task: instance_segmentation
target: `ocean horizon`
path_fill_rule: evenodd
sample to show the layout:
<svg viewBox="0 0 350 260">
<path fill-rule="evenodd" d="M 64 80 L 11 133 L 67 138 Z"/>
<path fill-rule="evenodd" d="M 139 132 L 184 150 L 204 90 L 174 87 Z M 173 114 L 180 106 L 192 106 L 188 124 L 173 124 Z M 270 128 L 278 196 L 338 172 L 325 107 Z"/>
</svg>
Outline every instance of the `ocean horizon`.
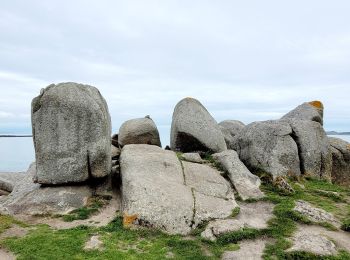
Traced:
<svg viewBox="0 0 350 260">
<path fill-rule="evenodd" d="M 35 161 L 35 155 L 33 141 L 32 137 L 0 137 L 0 172 L 22 172 L 26 171 L 31 163 Z M 328 136 L 340 138 L 350 143 L 350 135 L 330 135 Z"/>
</svg>

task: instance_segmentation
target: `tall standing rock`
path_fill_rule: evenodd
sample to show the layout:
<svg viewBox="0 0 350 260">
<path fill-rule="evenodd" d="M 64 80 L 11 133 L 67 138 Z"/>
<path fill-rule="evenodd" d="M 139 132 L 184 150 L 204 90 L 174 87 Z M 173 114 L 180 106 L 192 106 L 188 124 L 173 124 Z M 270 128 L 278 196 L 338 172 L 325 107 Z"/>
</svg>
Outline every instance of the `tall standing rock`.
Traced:
<svg viewBox="0 0 350 260">
<path fill-rule="evenodd" d="M 323 113 L 324 107 L 321 101 L 312 101 L 310 102 L 306 102 L 300 105 L 282 117 L 282 119 L 290 119 L 292 118 L 302 120 L 308 120 L 317 122 L 323 125 Z"/>
<path fill-rule="evenodd" d="M 34 180 L 39 183 L 46 184 L 60 184 L 77 182 L 81 182 L 96 177 L 104 177 L 110 173 L 111 161 L 111 121 L 107 105 L 97 88 L 91 86 L 74 83 L 61 83 L 57 85 L 53 84 L 42 90 L 39 96 L 33 99 L 32 104 L 32 127 L 36 158 L 36 167 L 37 171 Z"/>
<path fill-rule="evenodd" d="M 329 137 L 330 146 L 330 150 L 332 154 L 332 181 L 338 184 L 350 187 L 350 143 L 347 142 L 341 139 L 332 137 Z"/>
<path fill-rule="evenodd" d="M 223 151 L 227 149 L 224 137 L 217 123 L 202 104 L 198 100 L 191 98 L 185 98 L 177 104 L 174 110 L 171 129 L 171 146 L 172 150 L 178 150 L 184 152 L 202 151 L 219 152 Z"/>
<path fill-rule="evenodd" d="M 327 180 L 331 180 L 332 162 L 332 155 L 330 149 L 329 142 L 326 134 L 321 124 L 317 122 L 308 120 L 289 119 L 288 121 L 292 127 L 294 139 L 298 147 L 300 163 L 300 167 L 302 175 L 311 176 Z"/>
<path fill-rule="evenodd" d="M 141 118 L 133 119 L 127 121 L 122 124 L 119 130 L 119 135 L 118 140 L 120 147 L 128 144 L 147 144 L 152 145 L 161 146 L 159 134 L 157 127 L 154 122 L 150 117 L 146 116 L 145 118 Z"/>
</svg>

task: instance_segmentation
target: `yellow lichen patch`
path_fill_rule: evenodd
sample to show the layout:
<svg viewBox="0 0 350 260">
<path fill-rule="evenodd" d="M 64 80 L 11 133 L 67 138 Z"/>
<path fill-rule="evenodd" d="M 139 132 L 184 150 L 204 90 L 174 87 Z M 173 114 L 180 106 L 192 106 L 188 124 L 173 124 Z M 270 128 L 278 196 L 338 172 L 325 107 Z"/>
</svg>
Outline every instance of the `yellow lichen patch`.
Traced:
<svg viewBox="0 0 350 260">
<path fill-rule="evenodd" d="M 350 144 L 348 144 L 347 147 L 348 150 L 350 150 Z"/>
<path fill-rule="evenodd" d="M 136 214 L 132 215 L 127 215 L 129 214 L 125 213 L 123 215 L 123 225 L 124 227 L 128 227 L 132 225 L 137 218 L 137 215 Z"/>
<path fill-rule="evenodd" d="M 316 108 L 320 109 L 324 109 L 323 105 L 321 101 L 312 101 L 308 103 Z"/>
</svg>

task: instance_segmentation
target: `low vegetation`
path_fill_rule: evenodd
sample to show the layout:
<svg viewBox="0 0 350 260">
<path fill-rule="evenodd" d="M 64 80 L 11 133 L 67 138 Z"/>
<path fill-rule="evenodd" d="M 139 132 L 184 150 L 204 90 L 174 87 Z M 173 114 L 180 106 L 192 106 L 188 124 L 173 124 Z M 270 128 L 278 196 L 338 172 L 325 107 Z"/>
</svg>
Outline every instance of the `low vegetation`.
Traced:
<svg viewBox="0 0 350 260">
<path fill-rule="evenodd" d="M 238 242 L 245 239 L 269 238 L 270 243 L 265 247 L 264 259 L 350 259 L 350 253 L 339 250 L 338 255 L 325 258 L 304 252 L 285 252 L 292 245 L 288 238 L 296 231 L 297 223 L 308 224 L 316 224 L 294 210 L 295 200 L 304 200 L 333 214 L 343 222 L 342 229 L 349 231 L 350 223 L 350 207 L 346 202 L 349 198 L 349 190 L 320 180 L 307 179 L 297 182 L 289 181 L 295 192 L 287 195 L 279 191 L 271 184 L 265 183 L 262 187 L 267 196 L 261 199 L 275 203 L 274 218 L 270 220 L 266 229 L 261 230 L 246 228 L 220 236 L 216 242 L 204 241 L 200 236 L 207 223 L 202 225 L 192 232 L 191 236 L 185 237 L 174 235 L 168 235 L 156 230 L 146 229 L 136 229 L 124 228 L 121 215 L 117 217 L 105 227 L 78 226 L 74 228 L 58 230 L 53 229 L 46 225 L 38 225 L 32 226 L 27 235 L 20 238 L 8 238 L 0 240 L 0 246 L 9 249 L 20 259 L 163 259 L 167 258 L 182 259 L 219 259 L 224 251 L 239 250 Z M 71 221 L 87 218 L 103 205 L 103 200 L 97 199 L 91 201 L 86 208 L 79 209 L 62 217 L 66 220 Z M 7 216 L 0 216 L 0 233 L 14 225 L 26 226 L 27 225 Z M 103 248 L 99 250 L 84 250 L 85 243 L 94 235 L 98 235 L 103 243 Z M 330 229 L 337 229 L 328 223 L 317 223 Z M 239 214 L 238 206 L 232 213 L 233 218 Z M 257 201 L 252 199 L 251 204 Z"/>
</svg>

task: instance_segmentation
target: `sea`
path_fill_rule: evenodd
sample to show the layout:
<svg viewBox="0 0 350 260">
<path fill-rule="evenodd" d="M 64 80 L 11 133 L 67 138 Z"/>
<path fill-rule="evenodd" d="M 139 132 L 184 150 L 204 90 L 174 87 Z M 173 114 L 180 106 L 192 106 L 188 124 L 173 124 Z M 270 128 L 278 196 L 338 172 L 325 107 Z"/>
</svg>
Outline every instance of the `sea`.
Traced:
<svg viewBox="0 0 350 260">
<path fill-rule="evenodd" d="M 22 172 L 27 170 L 31 162 L 35 161 L 35 155 L 34 150 L 33 141 L 32 137 L 0 137 L 0 172 Z M 334 137 L 340 138 L 350 142 L 350 135 L 339 135 L 331 137 Z"/>
</svg>

